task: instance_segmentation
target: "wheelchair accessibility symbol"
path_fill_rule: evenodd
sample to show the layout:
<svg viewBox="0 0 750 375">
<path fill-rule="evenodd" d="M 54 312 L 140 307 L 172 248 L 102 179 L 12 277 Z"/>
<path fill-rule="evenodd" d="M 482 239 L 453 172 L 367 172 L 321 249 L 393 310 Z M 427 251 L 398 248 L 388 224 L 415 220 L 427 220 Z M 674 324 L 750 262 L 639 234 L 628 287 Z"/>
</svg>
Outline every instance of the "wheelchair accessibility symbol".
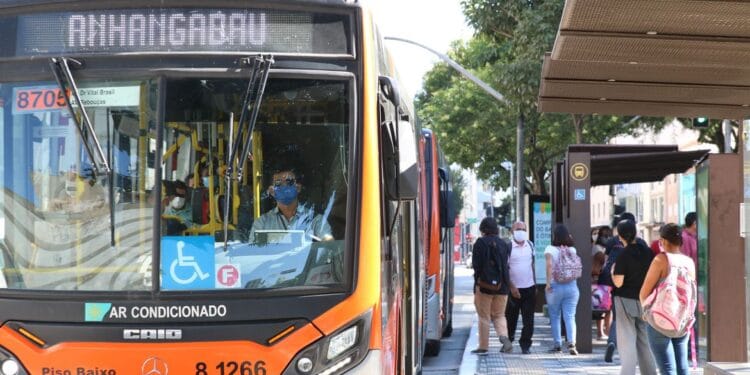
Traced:
<svg viewBox="0 0 750 375">
<path fill-rule="evenodd" d="M 172 261 L 170 268 L 170 277 L 176 282 L 184 285 L 192 283 L 196 278 L 200 278 L 200 280 L 204 280 L 209 277 L 209 273 L 204 273 L 196 261 L 194 256 L 188 256 L 183 254 L 185 243 L 182 241 L 177 241 L 177 258 Z M 176 272 L 176 266 L 182 267 L 186 267 L 191 275 L 184 280 L 180 275 L 180 273 Z M 181 275 L 185 275 L 183 271 Z"/>
<path fill-rule="evenodd" d="M 212 275 L 215 269 L 213 237 L 208 236 L 201 236 L 197 237 L 162 237 L 161 275 L 162 288 L 168 290 L 193 289 L 211 289 L 215 287 Z"/>
</svg>

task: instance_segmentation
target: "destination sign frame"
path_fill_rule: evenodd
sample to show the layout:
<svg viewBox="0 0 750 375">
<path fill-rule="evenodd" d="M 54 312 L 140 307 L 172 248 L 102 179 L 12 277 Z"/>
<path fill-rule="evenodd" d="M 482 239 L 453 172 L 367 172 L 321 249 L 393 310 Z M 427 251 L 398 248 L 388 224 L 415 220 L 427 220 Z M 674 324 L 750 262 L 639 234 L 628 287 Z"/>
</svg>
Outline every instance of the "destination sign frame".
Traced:
<svg viewBox="0 0 750 375">
<path fill-rule="evenodd" d="M 148 53 L 164 54 L 175 53 L 243 53 L 265 53 L 281 55 L 315 55 L 354 56 L 351 30 L 352 20 L 350 15 L 341 13 L 315 13 L 268 9 L 242 8 L 149 8 L 145 9 L 109 9 L 27 14 L 0 18 L 6 32 L 15 29 L 15 35 L 0 43 L 0 56 L 19 56 Z"/>
</svg>

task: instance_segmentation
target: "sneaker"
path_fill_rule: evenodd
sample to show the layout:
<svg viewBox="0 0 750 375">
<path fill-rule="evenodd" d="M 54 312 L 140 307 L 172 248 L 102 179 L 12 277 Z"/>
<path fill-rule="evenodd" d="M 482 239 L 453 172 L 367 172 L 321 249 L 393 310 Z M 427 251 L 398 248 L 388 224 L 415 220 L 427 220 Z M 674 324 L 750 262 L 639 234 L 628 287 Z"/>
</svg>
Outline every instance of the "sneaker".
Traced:
<svg viewBox="0 0 750 375">
<path fill-rule="evenodd" d="M 576 348 L 575 344 L 569 344 L 568 347 L 569 353 L 572 355 L 578 355 L 578 352 Z"/>
<path fill-rule="evenodd" d="M 561 346 L 557 345 L 556 345 L 550 349 L 549 352 L 552 353 L 561 353 L 562 351 Z"/>
<path fill-rule="evenodd" d="M 512 341 L 509 340 L 508 337 L 502 336 L 498 338 L 502 344 L 502 346 L 500 350 L 502 353 L 508 353 L 512 352 Z"/>
<path fill-rule="evenodd" d="M 522 354 L 531 354 L 530 349 L 528 348 L 522 348 Z"/>
<path fill-rule="evenodd" d="M 471 354 L 475 354 L 479 356 L 484 356 L 488 355 L 488 350 L 486 349 L 475 349 L 471 351 Z"/>
<path fill-rule="evenodd" d="M 607 346 L 604 359 L 605 362 L 610 363 L 613 361 L 613 355 L 615 350 L 615 346 L 613 343 L 609 343 Z"/>
</svg>

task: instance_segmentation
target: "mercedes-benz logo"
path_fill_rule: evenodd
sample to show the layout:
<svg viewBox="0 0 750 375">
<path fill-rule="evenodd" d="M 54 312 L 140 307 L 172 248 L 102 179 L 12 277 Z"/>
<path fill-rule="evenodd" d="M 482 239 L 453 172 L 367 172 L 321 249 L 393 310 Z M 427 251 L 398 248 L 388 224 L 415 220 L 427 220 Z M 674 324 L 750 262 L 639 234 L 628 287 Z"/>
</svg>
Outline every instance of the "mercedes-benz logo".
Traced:
<svg viewBox="0 0 750 375">
<path fill-rule="evenodd" d="M 168 375 L 168 367 L 166 362 L 159 358 L 155 357 L 150 357 L 143 362 L 142 368 L 141 375 Z"/>
</svg>

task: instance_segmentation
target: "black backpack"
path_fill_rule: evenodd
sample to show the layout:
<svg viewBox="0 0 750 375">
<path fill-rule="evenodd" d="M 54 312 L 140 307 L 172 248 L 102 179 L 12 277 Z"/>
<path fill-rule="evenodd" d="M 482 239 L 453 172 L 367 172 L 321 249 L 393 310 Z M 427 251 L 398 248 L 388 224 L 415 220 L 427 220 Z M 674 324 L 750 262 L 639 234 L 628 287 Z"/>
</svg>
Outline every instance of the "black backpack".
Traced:
<svg viewBox="0 0 750 375">
<path fill-rule="evenodd" d="M 477 282 L 481 289 L 485 289 L 494 292 L 499 291 L 503 283 L 502 265 L 497 263 L 497 260 L 501 260 L 500 247 L 497 241 L 500 240 L 493 237 L 482 237 L 481 240 L 486 245 L 486 249 L 478 277 Z"/>
</svg>

